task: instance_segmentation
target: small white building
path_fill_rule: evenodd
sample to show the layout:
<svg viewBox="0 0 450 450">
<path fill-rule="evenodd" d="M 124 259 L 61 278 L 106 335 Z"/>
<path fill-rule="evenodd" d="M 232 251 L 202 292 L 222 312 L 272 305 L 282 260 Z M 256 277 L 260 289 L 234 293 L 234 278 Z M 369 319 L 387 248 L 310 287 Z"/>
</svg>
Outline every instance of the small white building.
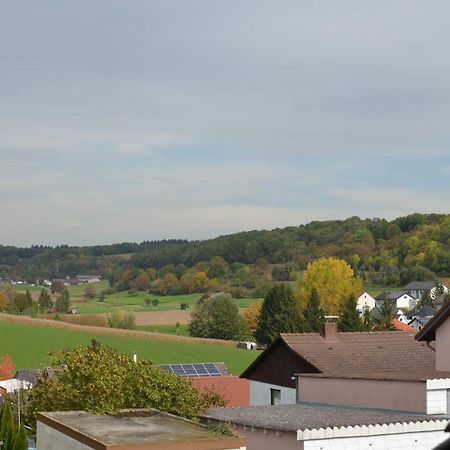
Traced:
<svg viewBox="0 0 450 450">
<path fill-rule="evenodd" d="M 4 395 L 5 394 L 11 394 L 17 391 L 24 389 L 29 389 L 33 386 L 30 382 L 23 380 L 13 379 L 10 379 L 6 380 L 0 381 L 0 396 Z"/>
<path fill-rule="evenodd" d="M 423 294 L 428 293 L 433 301 L 436 297 L 438 286 L 437 281 L 412 281 L 402 288 L 403 291 L 419 301 L 422 298 Z M 442 289 L 442 294 L 449 294 L 450 290 L 445 284 L 441 283 Z"/>
<path fill-rule="evenodd" d="M 399 309 L 410 310 L 416 306 L 417 300 L 407 293 L 400 291 L 393 292 L 384 292 L 378 295 L 375 299 L 377 308 L 381 306 L 385 300 L 389 301 L 395 309 Z"/>
<path fill-rule="evenodd" d="M 363 313 L 365 309 L 372 310 L 375 306 L 376 302 L 375 299 L 371 295 L 364 291 L 358 298 L 357 301 L 357 309 L 360 313 L 361 314 Z"/>
</svg>

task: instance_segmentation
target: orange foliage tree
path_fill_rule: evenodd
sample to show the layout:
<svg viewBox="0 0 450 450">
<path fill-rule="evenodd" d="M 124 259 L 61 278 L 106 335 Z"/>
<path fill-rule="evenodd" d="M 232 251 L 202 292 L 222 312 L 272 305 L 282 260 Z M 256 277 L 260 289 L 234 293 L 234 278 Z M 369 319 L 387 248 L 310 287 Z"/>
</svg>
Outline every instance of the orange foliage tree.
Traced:
<svg viewBox="0 0 450 450">
<path fill-rule="evenodd" d="M 15 368 L 11 355 L 7 354 L 4 354 L 4 355 L 0 361 L 0 380 L 5 380 L 13 378 L 15 370 Z"/>
</svg>

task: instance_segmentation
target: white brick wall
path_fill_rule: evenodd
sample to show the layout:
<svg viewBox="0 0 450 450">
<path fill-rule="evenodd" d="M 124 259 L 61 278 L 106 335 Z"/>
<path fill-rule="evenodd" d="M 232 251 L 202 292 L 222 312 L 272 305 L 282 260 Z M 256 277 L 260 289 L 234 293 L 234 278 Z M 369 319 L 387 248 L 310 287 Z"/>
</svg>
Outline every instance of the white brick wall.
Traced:
<svg viewBox="0 0 450 450">
<path fill-rule="evenodd" d="M 362 436 L 343 438 L 321 439 L 304 441 L 304 450 L 412 450 L 430 450 L 448 438 L 448 435 L 442 431 L 432 431 L 428 432 L 421 432 L 398 434 L 367 436 Z"/>
<path fill-rule="evenodd" d="M 447 411 L 447 398 L 448 394 L 447 391 L 450 390 L 450 379 L 446 378 L 447 379 L 433 379 L 427 380 L 427 414 L 446 414 L 450 413 L 450 411 Z"/>
<path fill-rule="evenodd" d="M 427 414 L 447 414 L 447 390 L 434 390 L 432 391 L 427 391 Z"/>
</svg>

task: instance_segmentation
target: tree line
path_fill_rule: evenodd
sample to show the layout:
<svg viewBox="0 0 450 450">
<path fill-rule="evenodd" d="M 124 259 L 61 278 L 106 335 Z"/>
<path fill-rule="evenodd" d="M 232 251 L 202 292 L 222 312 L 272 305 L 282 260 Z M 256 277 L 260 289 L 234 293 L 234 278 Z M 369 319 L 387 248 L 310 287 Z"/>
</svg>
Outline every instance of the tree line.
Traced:
<svg viewBox="0 0 450 450">
<path fill-rule="evenodd" d="M 344 259 L 367 284 L 399 285 L 414 279 L 432 279 L 435 275 L 442 276 L 450 275 L 450 214 L 422 214 L 416 213 L 390 221 L 378 218 L 368 219 L 352 217 L 345 220 L 315 221 L 304 225 L 288 227 L 281 229 L 243 232 L 201 241 L 171 240 L 86 247 L 61 246 L 57 247 L 36 246 L 25 249 L 13 247 L 0 246 L 0 278 L 35 280 L 37 278 L 57 278 L 63 276 L 74 276 L 80 273 L 97 273 L 106 278 L 113 278 L 125 270 L 136 269 L 146 270 L 152 268 L 158 271 L 167 266 L 184 266 L 190 269 L 203 262 L 211 260 L 215 257 L 222 257 L 230 266 L 234 264 L 253 265 L 262 258 L 269 264 L 277 267 L 288 266 L 293 270 L 305 270 L 309 263 L 321 257 L 335 257 Z"/>
</svg>

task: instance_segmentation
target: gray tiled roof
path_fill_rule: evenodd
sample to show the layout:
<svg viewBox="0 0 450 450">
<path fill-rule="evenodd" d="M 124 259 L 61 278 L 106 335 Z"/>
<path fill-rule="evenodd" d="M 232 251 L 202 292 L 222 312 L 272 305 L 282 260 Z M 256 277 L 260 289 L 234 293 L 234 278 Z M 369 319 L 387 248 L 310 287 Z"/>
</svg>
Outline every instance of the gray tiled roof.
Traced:
<svg viewBox="0 0 450 450">
<path fill-rule="evenodd" d="M 41 372 L 40 370 L 30 369 L 23 369 L 25 370 L 21 370 L 17 371 L 14 378 L 19 380 L 21 381 L 25 381 L 30 382 L 35 387 L 37 383 L 40 376 Z"/>
<path fill-rule="evenodd" d="M 412 281 L 402 288 L 404 289 L 402 290 L 430 290 L 437 286 L 435 281 Z"/>
<path fill-rule="evenodd" d="M 210 408 L 205 415 L 206 418 L 261 428 L 289 431 L 305 430 L 306 429 L 347 426 L 385 424 L 401 422 L 430 421 L 444 418 L 441 416 L 437 416 L 381 410 L 359 408 L 330 406 L 302 403 L 288 405 L 223 408 Z"/>
<path fill-rule="evenodd" d="M 405 314 L 407 318 L 421 317 L 425 317 L 434 316 L 437 311 L 436 309 L 430 306 L 426 305 L 422 306 L 417 306 L 413 309 L 409 311 Z"/>
<path fill-rule="evenodd" d="M 385 300 L 385 299 L 389 300 L 394 301 L 401 297 L 401 296 L 405 295 L 405 292 L 396 291 L 394 292 L 384 292 L 375 297 L 376 300 Z"/>
</svg>

